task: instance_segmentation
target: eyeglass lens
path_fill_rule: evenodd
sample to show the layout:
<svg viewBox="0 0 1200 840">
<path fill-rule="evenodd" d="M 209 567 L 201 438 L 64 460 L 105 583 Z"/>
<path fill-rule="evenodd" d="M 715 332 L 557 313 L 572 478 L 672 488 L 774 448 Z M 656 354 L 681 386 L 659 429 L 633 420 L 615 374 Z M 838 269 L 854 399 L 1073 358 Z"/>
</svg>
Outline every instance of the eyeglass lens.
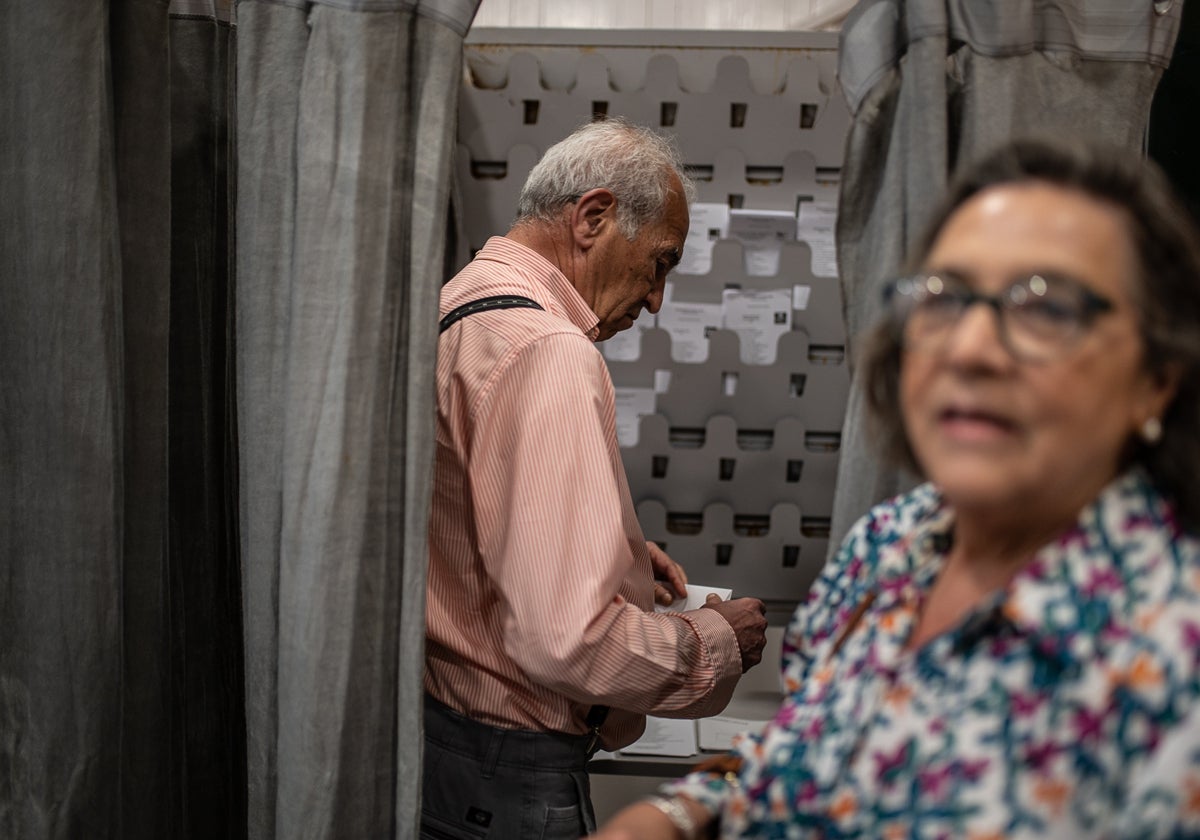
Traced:
<svg viewBox="0 0 1200 840">
<path fill-rule="evenodd" d="M 1052 359 L 1068 351 L 1087 329 L 1092 313 L 1083 290 L 1072 283 L 1038 275 L 1022 279 L 995 296 L 979 294 L 958 280 L 934 275 L 922 275 L 897 282 L 892 299 L 893 305 L 904 326 L 904 341 L 908 348 L 926 351 L 940 349 L 967 309 L 976 303 L 983 303 L 993 309 L 997 318 L 1000 338 L 1015 357 L 1030 361 L 1042 361 Z M 1097 299 L 1102 309 L 1107 307 L 1107 302 Z"/>
</svg>

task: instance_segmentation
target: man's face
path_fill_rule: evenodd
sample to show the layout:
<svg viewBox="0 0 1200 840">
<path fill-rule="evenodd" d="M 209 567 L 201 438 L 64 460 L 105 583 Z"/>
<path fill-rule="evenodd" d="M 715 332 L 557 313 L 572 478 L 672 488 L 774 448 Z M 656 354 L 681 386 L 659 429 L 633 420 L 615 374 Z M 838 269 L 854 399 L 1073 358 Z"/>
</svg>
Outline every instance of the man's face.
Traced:
<svg viewBox="0 0 1200 840">
<path fill-rule="evenodd" d="M 614 225 L 610 225 L 594 248 L 593 263 L 599 275 L 595 280 L 593 299 L 589 302 L 599 319 L 599 340 L 604 340 L 623 330 L 630 328 L 643 309 L 657 313 L 662 303 L 666 276 L 680 260 L 689 224 L 689 214 L 681 184 L 675 179 L 674 188 L 661 215 L 643 224 L 635 239 L 630 241 Z"/>
</svg>

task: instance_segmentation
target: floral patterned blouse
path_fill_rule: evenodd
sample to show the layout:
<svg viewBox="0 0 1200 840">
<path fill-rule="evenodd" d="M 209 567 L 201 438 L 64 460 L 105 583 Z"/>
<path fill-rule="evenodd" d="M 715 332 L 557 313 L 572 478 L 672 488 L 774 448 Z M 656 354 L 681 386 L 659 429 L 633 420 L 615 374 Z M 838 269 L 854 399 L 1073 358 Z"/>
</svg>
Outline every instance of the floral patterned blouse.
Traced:
<svg viewBox="0 0 1200 840">
<path fill-rule="evenodd" d="M 1200 541 L 1180 528 L 1171 509 L 1139 469 L 1113 482 L 1060 539 L 1042 549 L 996 598 L 972 611 L 960 624 L 914 651 L 903 650 L 921 603 L 937 574 L 952 534 L 953 514 L 930 484 L 876 508 L 857 524 L 795 615 L 784 639 L 783 674 L 789 694 L 773 721 L 760 733 L 741 736 L 732 752 L 743 760 L 739 773 L 695 773 L 666 786 L 666 793 L 686 793 L 721 814 L 721 836 L 787 838 L 1153 838 L 1200 836 Z"/>
</svg>

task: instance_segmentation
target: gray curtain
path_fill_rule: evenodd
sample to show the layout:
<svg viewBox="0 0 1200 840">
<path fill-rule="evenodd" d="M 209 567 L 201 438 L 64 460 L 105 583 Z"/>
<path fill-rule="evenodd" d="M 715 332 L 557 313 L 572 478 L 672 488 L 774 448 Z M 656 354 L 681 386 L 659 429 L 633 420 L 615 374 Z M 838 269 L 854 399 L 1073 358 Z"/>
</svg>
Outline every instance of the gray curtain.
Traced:
<svg viewBox="0 0 1200 840">
<path fill-rule="evenodd" d="M 243 573 L 246 623 L 249 820 L 251 837 L 415 837 L 419 818 L 425 545 L 433 445 L 433 382 L 437 297 L 441 285 L 462 39 L 478 2 L 376 2 L 298 5 L 247 0 L 238 6 L 237 368 Z"/>
<path fill-rule="evenodd" d="M 845 21 L 840 38 L 839 78 L 853 116 L 842 171 L 837 247 L 848 334 L 855 338 L 879 316 L 881 284 L 903 265 L 956 167 L 1014 136 L 1034 131 L 1103 139 L 1142 155 L 1152 98 L 1177 36 L 1183 0 L 1054 0 L 1037 3 L 1014 3 L 1009 0 L 861 0 Z M 863 396 L 856 387 L 851 393 L 843 433 L 830 542 L 832 552 L 853 523 L 875 503 L 906 488 L 916 479 L 879 464 L 865 430 Z"/>
<path fill-rule="evenodd" d="M 0 4 L 0 838 L 412 837 L 417 825 L 425 520 L 432 431 L 431 382 L 461 41 L 476 2 L 347 6 L 243 4 L 240 35 L 227 0 L 115 0 L 105 4 L 44 0 Z"/>
<path fill-rule="evenodd" d="M 140 838 L 236 835 L 244 832 L 244 749 L 242 745 L 240 605 L 232 524 L 225 514 L 229 486 L 224 347 L 227 254 L 229 25 L 215 18 L 171 20 L 162 2 L 49 2 L 0 6 L 0 440 L 0 836 L 7 838 Z"/>
</svg>

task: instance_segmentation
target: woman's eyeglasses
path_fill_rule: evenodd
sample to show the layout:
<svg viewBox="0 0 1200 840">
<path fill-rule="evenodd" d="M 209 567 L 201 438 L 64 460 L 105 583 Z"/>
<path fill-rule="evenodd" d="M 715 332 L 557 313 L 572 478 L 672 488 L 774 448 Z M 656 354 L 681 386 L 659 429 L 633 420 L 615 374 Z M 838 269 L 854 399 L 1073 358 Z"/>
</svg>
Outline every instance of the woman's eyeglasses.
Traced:
<svg viewBox="0 0 1200 840">
<path fill-rule="evenodd" d="M 1114 309 L 1111 301 L 1066 278 L 1037 274 L 1019 280 L 995 296 L 981 294 L 954 277 L 935 274 L 920 274 L 894 280 L 884 288 L 884 301 L 889 315 L 900 330 L 905 349 L 936 353 L 943 349 L 947 338 L 968 308 L 979 302 L 988 306 L 996 313 L 1000 339 L 1015 359 L 1027 362 L 1046 362 L 1062 356 L 1072 349 L 1099 315 Z"/>
</svg>

